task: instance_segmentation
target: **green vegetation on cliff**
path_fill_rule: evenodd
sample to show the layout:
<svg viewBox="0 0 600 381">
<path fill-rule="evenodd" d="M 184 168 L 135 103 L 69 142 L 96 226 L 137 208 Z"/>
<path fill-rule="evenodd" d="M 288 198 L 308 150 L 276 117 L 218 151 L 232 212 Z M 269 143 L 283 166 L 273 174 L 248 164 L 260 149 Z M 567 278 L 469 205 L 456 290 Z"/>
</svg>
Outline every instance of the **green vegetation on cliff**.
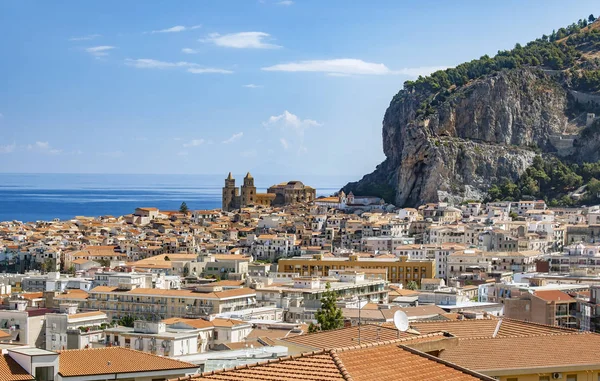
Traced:
<svg viewBox="0 0 600 381">
<path fill-rule="evenodd" d="M 426 77 L 419 76 L 417 80 L 404 82 L 404 91 L 409 92 L 416 91 L 428 93 L 436 93 L 442 90 L 448 90 L 454 86 L 458 87 L 466 84 L 471 80 L 479 78 L 504 69 L 513 69 L 525 66 L 544 67 L 556 70 L 561 70 L 573 68 L 576 62 L 582 55 L 580 47 L 584 45 L 593 45 L 600 48 L 600 28 L 587 27 L 587 21 L 583 20 L 566 28 L 561 28 L 549 36 L 545 35 L 523 46 L 516 44 L 514 49 L 510 50 L 500 51 L 493 57 L 485 55 L 478 59 L 463 63 L 453 68 L 437 71 Z M 600 89 L 598 82 L 594 81 L 596 90 Z M 564 44 L 559 41 L 567 37 Z M 594 19 L 592 14 L 590 20 Z"/>
<path fill-rule="evenodd" d="M 551 206 L 572 206 L 583 203 L 600 201 L 598 197 L 600 190 L 600 162 L 568 165 L 554 157 L 549 157 L 544 161 L 541 156 L 536 156 L 533 163 L 519 179 L 517 183 L 505 179 L 501 184 L 491 186 L 488 192 L 488 201 L 511 201 L 530 198 L 535 199 L 543 199 Z M 581 187 L 587 184 L 585 197 L 578 199 L 572 198 L 569 194 Z"/>
</svg>

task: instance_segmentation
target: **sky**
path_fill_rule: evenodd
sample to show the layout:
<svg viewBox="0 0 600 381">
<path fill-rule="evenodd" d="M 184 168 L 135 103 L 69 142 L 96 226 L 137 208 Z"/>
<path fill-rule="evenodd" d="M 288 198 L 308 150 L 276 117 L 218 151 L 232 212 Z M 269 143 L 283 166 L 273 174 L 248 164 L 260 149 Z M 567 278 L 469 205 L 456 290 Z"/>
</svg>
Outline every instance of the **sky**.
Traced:
<svg viewBox="0 0 600 381">
<path fill-rule="evenodd" d="M 600 10 L 595 1 L 514 0 L 492 1 L 267 0 L 139 1 L 52 1 L 0 0 L 0 173 L 51 173 L 212 174 L 235 173 L 343 175 L 360 178 L 382 161 L 381 122 L 389 102 L 407 80 L 422 75 L 524 43 Z"/>
</svg>

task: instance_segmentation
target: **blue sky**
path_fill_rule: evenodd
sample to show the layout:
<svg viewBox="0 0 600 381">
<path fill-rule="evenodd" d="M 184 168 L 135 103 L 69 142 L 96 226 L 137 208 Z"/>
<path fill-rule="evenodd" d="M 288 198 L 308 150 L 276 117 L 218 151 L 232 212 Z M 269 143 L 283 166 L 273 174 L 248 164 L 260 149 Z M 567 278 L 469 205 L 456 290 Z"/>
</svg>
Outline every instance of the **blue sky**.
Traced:
<svg viewBox="0 0 600 381">
<path fill-rule="evenodd" d="M 362 176 L 382 161 L 381 121 L 390 100 L 406 80 L 440 67 L 447 67 L 528 41 L 600 10 L 593 1 L 369 1 L 325 0 L 165 1 L 54 1 L 3 0 L 0 9 L 0 172 L 67 173 L 139 173 L 218 174 L 227 172 L 300 175 L 305 174 Z"/>
</svg>

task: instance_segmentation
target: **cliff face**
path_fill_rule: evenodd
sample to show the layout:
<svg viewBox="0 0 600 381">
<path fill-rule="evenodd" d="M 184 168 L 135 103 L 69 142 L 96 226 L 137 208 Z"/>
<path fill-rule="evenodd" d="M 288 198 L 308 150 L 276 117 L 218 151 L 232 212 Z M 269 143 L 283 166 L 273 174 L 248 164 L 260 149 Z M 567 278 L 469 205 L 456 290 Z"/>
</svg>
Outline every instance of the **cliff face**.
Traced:
<svg viewBox="0 0 600 381">
<path fill-rule="evenodd" d="M 442 102 L 436 104 L 433 112 L 426 114 L 418 108 L 431 95 L 416 91 L 401 91 L 393 100 L 386 112 L 383 121 L 383 149 L 387 158 L 374 172 L 355 183 L 350 183 L 343 189 L 347 192 L 366 193 L 375 187 L 389 189 L 394 195 L 392 202 L 399 206 L 414 206 L 426 202 L 447 201 L 458 202 L 463 200 L 484 198 L 489 187 L 505 178 L 515 181 L 532 162 L 536 148 L 546 152 L 556 152 L 550 137 L 564 132 L 568 125 L 568 91 L 561 83 L 560 75 L 547 74 L 540 70 L 523 68 L 498 72 L 484 78 L 475 80 L 455 90 Z"/>
</svg>

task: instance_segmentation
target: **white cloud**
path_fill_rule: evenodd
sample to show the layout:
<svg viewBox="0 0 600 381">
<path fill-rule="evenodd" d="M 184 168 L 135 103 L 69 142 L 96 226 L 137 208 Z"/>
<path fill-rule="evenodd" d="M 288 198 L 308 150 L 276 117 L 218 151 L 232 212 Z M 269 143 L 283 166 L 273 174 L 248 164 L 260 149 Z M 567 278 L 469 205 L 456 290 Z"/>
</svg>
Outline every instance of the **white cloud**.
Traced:
<svg viewBox="0 0 600 381">
<path fill-rule="evenodd" d="M 330 60 L 315 60 L 303 61 L 280 64 L 262 68 L 265 71 L 303 72 L 318 72 L 344 74 L 362 74 L 379 75 L 390 74 L 393 72 L 383 64 L 366 62 L 358 59 L 334 59 Z"/>
<path fill-rule="evenodd" d="M 187 54 L 197 54 L 198 52 L 198 51 L 191 48 L 182 48 L 181 51 L 182 53 Z"/>
<path fill-rule="evenodd" d="M 269 117 L 267 121 L 263 122 L 263 126 L 269 129 L 272 128 L 278 128 L 281 134 L 280 143 L 285 150 L 287 150 L 292 147 L 297 147 L 298 155 L 307 152 L 307 149 L 304 144 L 305 133 L 309 128 L 322 126 L 324 124 L 311 119 L 302 119 L 286 110 L 282 114 Z"/>
<path fill-rule="evenodd" d="M 4 118 L 4 116 L 1 112 L 0 114 L 0 119 L 3 118 Z"/>
<path fill-rule="evenodd" d="M 88 41 L 102 36 L 99 34 L 93 34 L 89 35 L 76 37 L 72 37 L 68 40 L 71 41 Z"/>
<path fill-rule="evenodd" d="M 176 154 L 179 156 L 186 156 L 190 153 L 187 151 L 181 151 Z"/>
<path fill-rule="evenodd" d="M 212 43 L 218 46 L 224 47 L 235 48 L 267 49 L 281 48 L 281 46 L 265 42 L 271 37 L 270 34 L 262 32 L 241 32 L 237 33 L 234 33 L 222 35 L 215 33 L 209 34 L 207 38 L 201 39 L 199 41 L 208 43 Z"/>
<path fill-rule="evenodd" d="M 125 62 L 127 65 L 132 66 L 137 68 L 154 69 L 163 69 L 181 67 L 191 67 L 197 64 L 182 61 L 178 62 L 168 62 L 151 59 L 126 59 Z"/>
<path fill-rule="evenodd" d="M 205 140 L 203 139 L 193 139 L 188 142 L 183 144 L 184 147 L 196 147 L 201 145 L 205 143 Z"/>
<path fill-rule="evenodd" d="M 6 154 L 14 152 L 16 148 L 16 143 L 12 142 L 14 143 L 7 145 L 0 145 L 0 154 Z"/>
<path fill-rule="evenodd" d="M 85 51 L 90 54 L 97 57 L 103 56 L 107 56 L 108 55 L 110 50 L 115 49 L 115 47 L 113 46 L 109 46 L 103 45 L 105 46 L 100 46 L 85 48 Z"/>
<path fill-rule="evenodd" d="M 266 122 L 263 122 L 263 126 L 268 127 L 274 126 L 278 126 L 284 129 L 292 129 L 296 131 L 300 135 L 304 133 L 307 128 L 321 126 L 322 124 L 314 120 L 310 119 L 306 119 L 302 120 L 297 115 L 293 114 L 286 110 L 282 114 L 270 117 Z"/>
<path fill-rule="evenodd" d="M 239 132 L 239 133 L 234 134 L 229 138 L 223 141 L 222 143 L 225 144 L 229 144 L 234 142 L 242 138 L 243 136 L 243 132 Z"/>
<path fill-rule="evenodd" d="M 290 0 L 283 0 L 276 3 L 277 4 L 279 5 L 290 6 L 294 4 L 294 1 Z"/>
<path fill-rule="evenodd" d="M 247 84 L 242 86 L 246 88 L 251 88 L 253 89 L 258 88 L 262 88 L 263 86 L 261 85 L 251 84 Z"/>
<path fill-rule="evenodd" d="M 198 29 L 202 27 L 201 25 L 197 25 L 188 27 L 179 25 L 168 28 L 159 30 L 152 31 L 150 32 L 151 34 L 162 33 L 176 33 L 185 31 Z"/>
<path fill-rule="evenodd" d="M 427 75 L 434 71 L 445 68 L 446 67 L 428 67 L 406 68 L 394 71 L 388 68 L 385 64 L 368 62 L 359 59 L 345 58 L 340 59 L 322 60 L 309 60 L 279 64 L 262 68 L 262 70 L 267 71 L 296 72 L 321 72 L 331 76 L 369 75 L 403 75 L 410 76 Z"/>
<path fill-rule="evenodd" d="M 27 149 L 31 151 L 34 151 L 39 153 L 48 154 L 54 155 L 62 153 L 62 150 L 54 148 L 46 141 L 37 141 L 33 144 L 31 144 L 27 145 Z"/>
<path fill-rule="evenodd" d="M 187 71 L 193 74 L 214 74 L 212 73 L 219 74 L 232 74 L 233 72 L 234 71 L 224 69 L 214 68 L 189 68 Z"/>
<path fill-rule="evenodd" d="M 145 69 L 160 69 L 183 68 L 187 71 L 194 74 L 216 73 L 221 74 L 230 74 L 234 72 L 229 70 L 217 68 L 209 68 L 203 67 L 198 64 L 184 61 L 174 62 L 169 62 L 150 59 L 126 59 L 125 64 L 136 68 Z"/>
</svg>

